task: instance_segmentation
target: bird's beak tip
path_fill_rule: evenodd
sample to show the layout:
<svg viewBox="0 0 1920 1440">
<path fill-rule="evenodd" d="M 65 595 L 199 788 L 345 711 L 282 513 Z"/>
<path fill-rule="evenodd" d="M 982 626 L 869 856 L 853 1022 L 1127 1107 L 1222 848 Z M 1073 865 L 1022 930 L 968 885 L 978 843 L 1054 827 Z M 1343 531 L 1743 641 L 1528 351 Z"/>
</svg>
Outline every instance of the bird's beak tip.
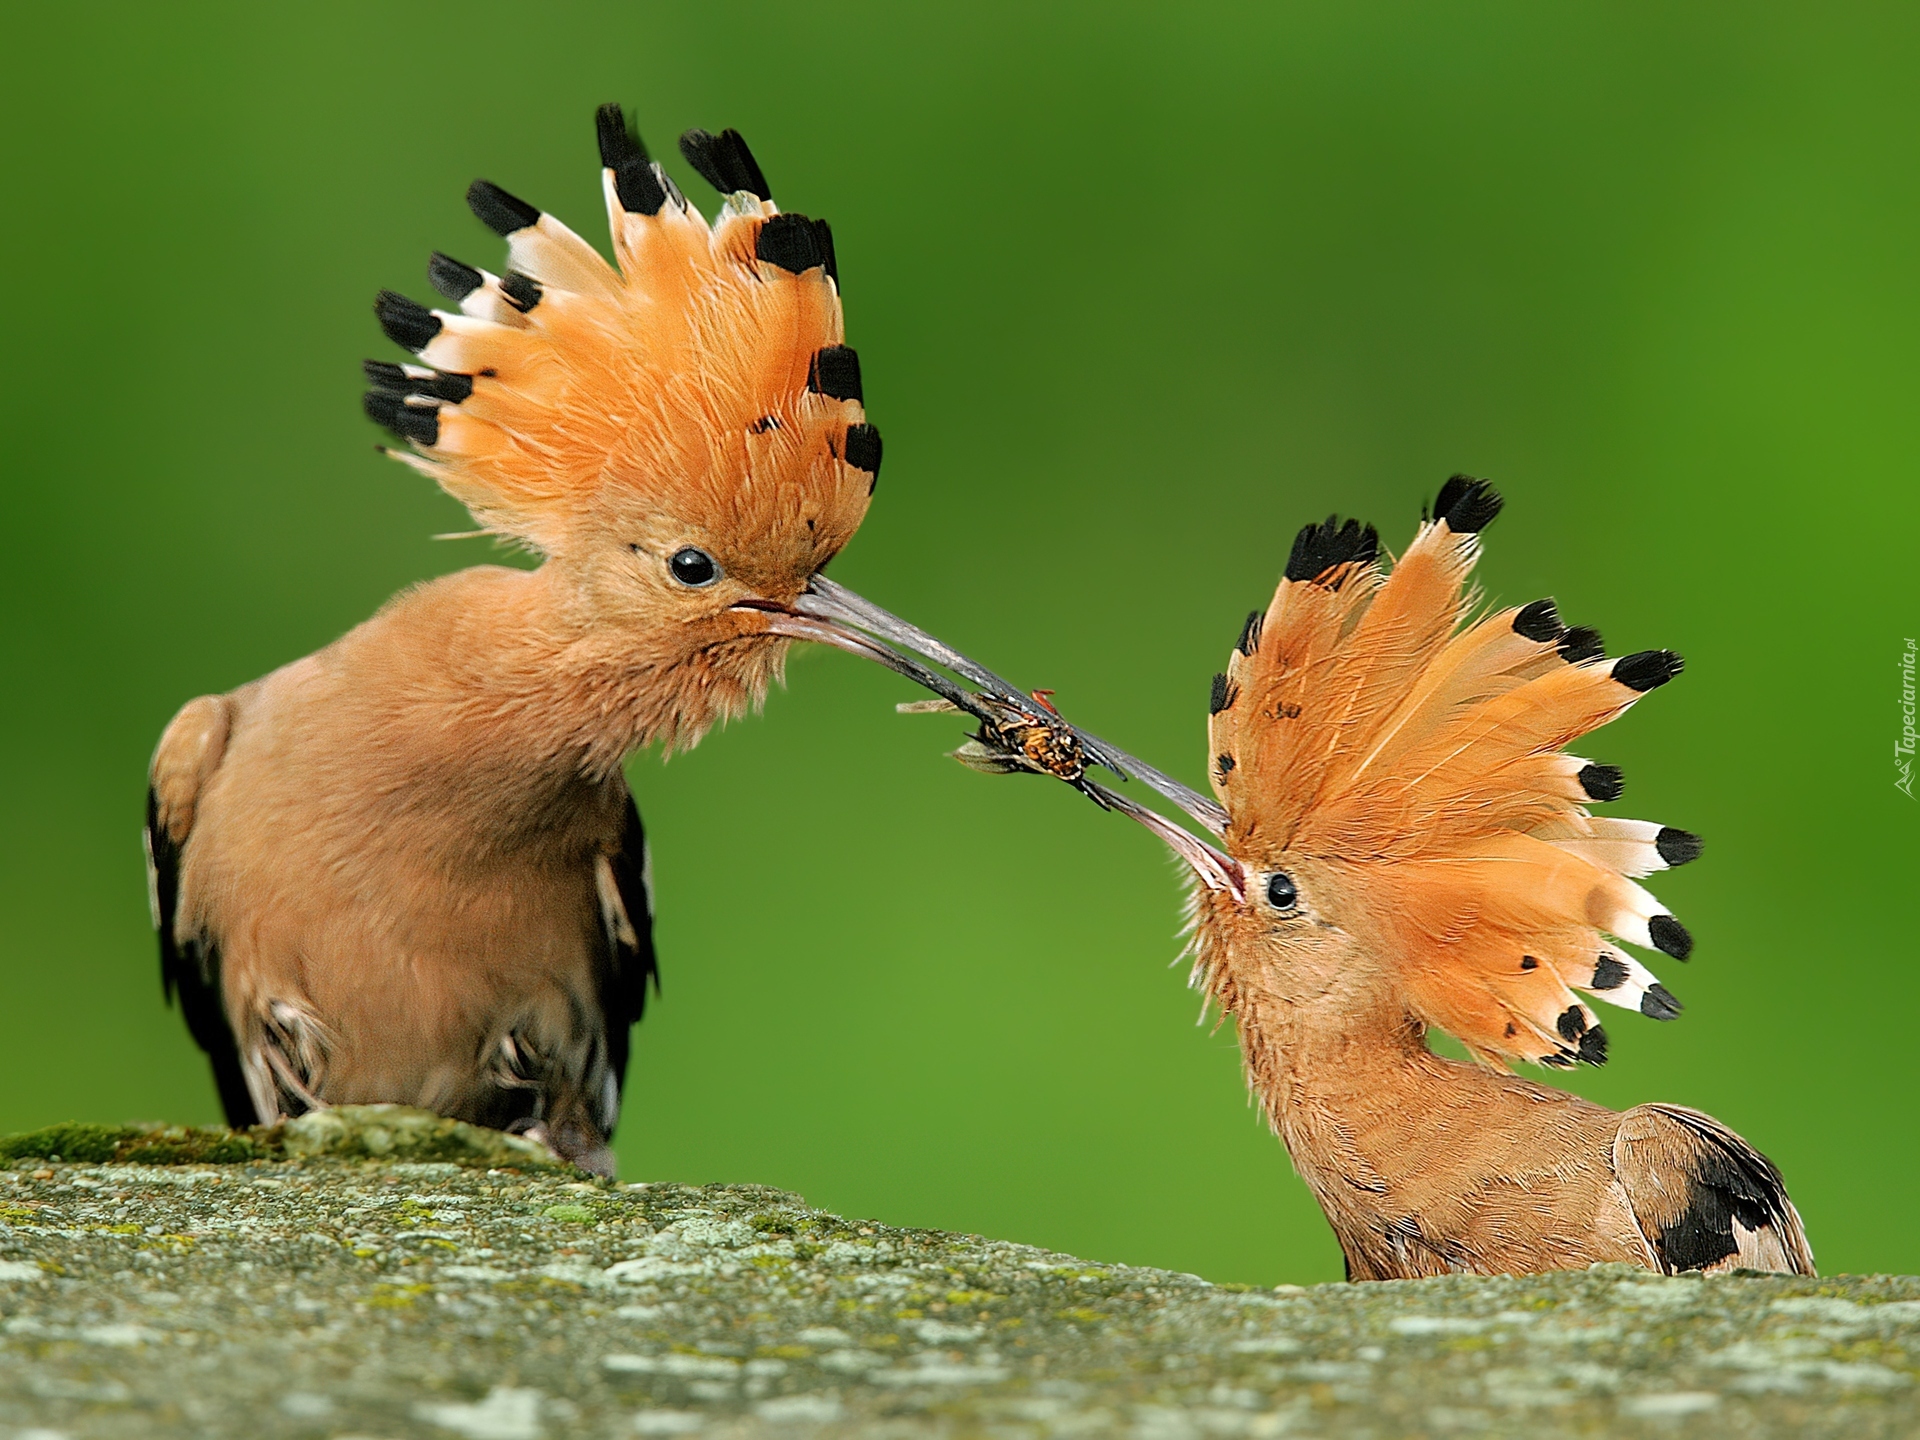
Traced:
<svg viewBox="0 0 1920 1440">
<path fill-rule="evenodd" d="M 1244 903 L 1246 894 L 1245 870 L 1237 860 L 1164 816 L 1109 793 L 1109 798 L 1121 802 L 1113 808 L 1120 808 L 1161 839 L 1184 862 L 1207 889 L 1226 893 L 1237 903 Z"/>
</svg>

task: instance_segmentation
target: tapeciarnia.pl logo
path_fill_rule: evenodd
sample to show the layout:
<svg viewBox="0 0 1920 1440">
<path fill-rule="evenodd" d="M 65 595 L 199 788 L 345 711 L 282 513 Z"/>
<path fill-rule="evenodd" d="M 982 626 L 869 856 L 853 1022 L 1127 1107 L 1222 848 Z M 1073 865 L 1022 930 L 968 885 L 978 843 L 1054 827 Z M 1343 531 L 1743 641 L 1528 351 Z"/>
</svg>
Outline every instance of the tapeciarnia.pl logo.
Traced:
<svg viewBox="0 0 1920 1440">
<path fill-rule="evenodd" d="M 1916 747 L 1916 639 L 1907 637 L 1900 661 L 1902 684 L 1900 705 L 1902 716 L 1901 734 L 1895 745 L 1896 788 L 1913 800 L 1913 764 Z"/>
</svg>

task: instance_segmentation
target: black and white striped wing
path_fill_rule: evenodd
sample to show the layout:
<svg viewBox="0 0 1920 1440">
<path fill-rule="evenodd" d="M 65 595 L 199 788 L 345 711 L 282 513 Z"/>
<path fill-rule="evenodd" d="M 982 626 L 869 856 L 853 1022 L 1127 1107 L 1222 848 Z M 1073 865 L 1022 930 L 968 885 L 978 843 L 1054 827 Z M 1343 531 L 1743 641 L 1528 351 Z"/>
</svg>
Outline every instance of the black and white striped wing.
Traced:
<svg viewBox="0 0 1920 1440">
<path fill-rule="evenodd" d="M 619 1115 L 629 1057 L 631 1027 L 643 1017 L 649 985 L 657 992 L 660 984 L 652 933 L 652 892 L 650 859 L 642 820 L 630 793 L 626 801 L 626 820 L 618 848 L 596 858 L 596 885 L 606 943 L 596 979 L 605 1032 L 601 1058 L 603 1072 L 588 1079 L 602 1133 L 611 1138 Z"/>
<path fill-rule="evenodd" d="M 1665 1273 L 1742 1268 L 1805 1275 L 1817 1273 L 1805 1229 L 1776 1166 L 1740 1136 L 1705 1113 L 1678 1106 L 1649 1103 L 1625 1112 L 1614 1143 L 1614 1165 L 1638 1227 Z"/>
<path fill-rule="evenodd" d="M 181 860 L 202 784 L 218 765 L 225 746 L 229 711 L 223 696 L 197 698 L 181 710 L 163 736 L 152 763 L 144 835 L 152 917 L 158 936 L 163 993 L 169 1002 L 177 999 L 191 1036 L 208 1056 L 227 1124 L 237 1128 L 259 1123 L 221 992 L 219 947 L 213 935 L 180 932 Z"/>
</svg>

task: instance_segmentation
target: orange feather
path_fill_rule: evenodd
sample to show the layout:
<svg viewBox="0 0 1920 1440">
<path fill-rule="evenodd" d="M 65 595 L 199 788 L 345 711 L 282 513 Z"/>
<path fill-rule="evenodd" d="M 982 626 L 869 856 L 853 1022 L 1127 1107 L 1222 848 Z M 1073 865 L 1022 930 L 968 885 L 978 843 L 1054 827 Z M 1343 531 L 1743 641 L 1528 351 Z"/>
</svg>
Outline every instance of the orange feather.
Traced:
<svg viewBox="0 0 1920 1440">
<path fill-rule="evenodd" d="M 1679 664 L 1664 652 L 1615 663 L 1572 643 L 1548 602 L 1468 620 L 1478 527 L 1458 533 L 1443 519 L 1423 524 L 1406 553 L 1389 567 L 1355 528 L 1309 527 L 1247 654 L 1236 649 L 1209 730 L 1216 792 L 1229 813 L 1226 846 L 1241 862 L 1283 873 L 1306 862 L 1350 897 L 1345 913 L 1390 965 L 1405 1006 L 1423 1022 L 1448 1030 L 1482 1060 L 1525 1058 L 1555 1064 L 1605 1057 L 1596 1021 L 1571 992 L 1614 974 L 1599 962 L 1623 941 L 1641 945 L 1686 934 L 1632 877 L 1661 867 L 1657 825 L 1593 819 L 1569 744 L 1615 718 Z M 1636 964 L 1630 994 L 1641 996 L 1653 979 Z"/>
<path fill-rule="evenodd" d="M 409 460 L 466 505 L 481 525 L 548 554 L 563 550 L 575 529 L 601 534 L 661 512 L 699 516 L 716 533 L 763 534 L 804 524 L 809 546 L 824 556 L 846 543 L 864 516 L 875 473 L 847 448 L 849 430 L 866 422 L 860 398 L 808 387 L 815 355 L 844 341 L 843 314 L 829 249 L 784 251 L 762 258 L 762 231 L 777 221 L 787 236 L 814 224 L 746 191 L 730 194 L 714 227 L 651 165 L 662 202 L 654 215 L 627 211 L 613 165 L 603 172 L 618 270 L 552 216 L 543 214 L 507 234 L 511 267 L 503 280 L 449 262 L 445 272 L 479 279 L 458 310 L 422 311 L 390 296 L 418 331 L 398 334 L 434 372 L 471 380 L 471 394 L 459 401 L 413 396 L 406 405 L 436 415 L 437 435 L 414 414 Z M 492 187 L 476 187 L 476 209 L 500 229 L 499 209 L 522 204 Z"/>
</svg>

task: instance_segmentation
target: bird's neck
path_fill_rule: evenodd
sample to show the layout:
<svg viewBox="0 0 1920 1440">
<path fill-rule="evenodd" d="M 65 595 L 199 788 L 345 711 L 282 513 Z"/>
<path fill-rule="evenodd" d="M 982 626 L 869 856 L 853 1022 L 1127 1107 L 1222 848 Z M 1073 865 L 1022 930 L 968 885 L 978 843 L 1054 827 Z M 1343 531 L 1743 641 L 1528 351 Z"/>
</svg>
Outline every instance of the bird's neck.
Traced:
<svg viewBox="0 0 1920 1440">
<path fill-rule="evenodd" d="M 354 677 L 401 676 L 401 685 L 353 687 L 396 697 L 375 726 L 408 732 L 407 744 L 381 748 L 446 775 L 460 790 L 487 796 L 499 812 L 536 826 L 550 825 L 587 791 L 617 789 L 623 758 L 650 743 L 690 746 L 712 723 L 751 706 L 778 670 L 779 646 L 767 646 L 759 673 L 737 653 L 715 656 L 679 631 L 596 626 L 582 611 L 564 576 L 544 565 L 533 571 L 478 566 L 413 590 L 342 645 L 342 664 Z"/>
<path fill-rule="evenodd" d="M 1346 1254 L 1351 1279 L 1403 1278 L 1460 1269 L 1558 1268 L 1598 1259 L 1638 1260 L 1645 1248 L 1627 1230 L 1592 1231 L 1593 1218 L 1604 1208 L 1618 1115 L 1587 1101 L 1510 1074 L 1443 1058 L 1427 1049 L 1425 1028 L 1408 1008 L 1396 965 L 1352 932 L 1321 934 L 1317 945 L 1285 947 L 1247 924 L 1235 929 L 1203 919 L 1198 931 L 1200 977 L 1236 1023 L 1251 1087 L 1286 1145 L 1295 1168 L 1312 1189 Z"/>
<path fill-rule="evenodd" d="M 1312 989 L 1256 982 L 1241 986 L 1231 1003 L 1251 1084 L 1298 1170 L 1331 1216 L 1371 1196 L 1385 1199 L 1397 1182 L 1430 1161 L 1426 1129 L 1438 1111 L 1452 1108 L 1492 1077 L 1433 1055 L 1427 1048 L 1424 1027 L 1409 1015 L 1392 986 L 1359 968 Z"/>
</svg>

